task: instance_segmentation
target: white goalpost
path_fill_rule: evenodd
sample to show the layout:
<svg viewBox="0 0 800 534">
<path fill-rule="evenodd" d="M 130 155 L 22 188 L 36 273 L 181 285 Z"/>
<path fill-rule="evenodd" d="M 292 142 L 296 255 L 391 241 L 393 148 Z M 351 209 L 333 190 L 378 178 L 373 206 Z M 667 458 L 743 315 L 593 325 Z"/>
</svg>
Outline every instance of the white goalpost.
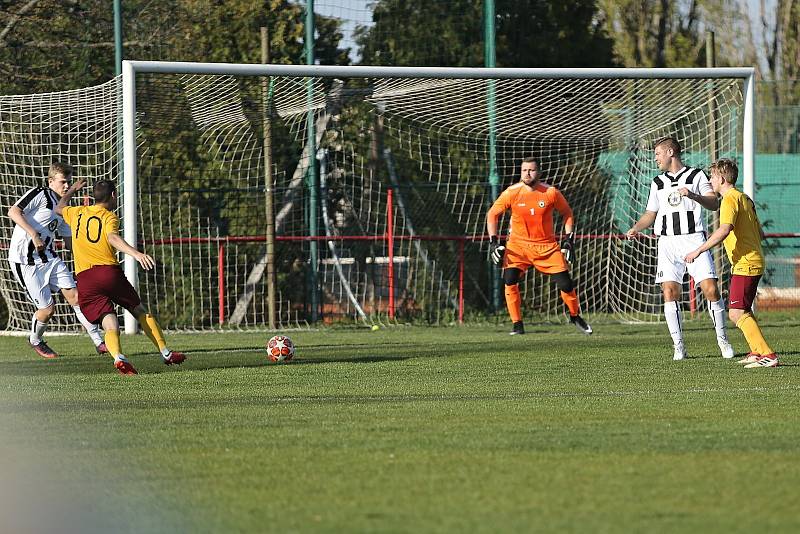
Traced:
<svg viewBox="0 0 800 534">
<path fill-rule="evenodd" d="M 660 320 L 659 294 L 653 282 L 654 241 L 626 242 L 618 238 L 644 209 L 650 181 L 658 172 L 652 159 L 652 143 L 662 136 L 673 135 L 683 143 L 688 164 L 705 167 L 717 156 L 739 159 L 747 195 L 754 196 L 754 68 L 620 69 L 520 69 L 298 66 L 126 61 L 112 91 L 65 92 L 45 98 L 0 96 L 3 180 L 14 187 L 2 200 L 6 208 L 26 185 L 32 186 L 52 158 L 73 161 L 82 177 L 120 179 L 124 239 L 144 247 L 160 261 L 156 272 L 140 272 L 132 258 L 125 258 L 125 273 L 168 329 L 264 328 L 268 323 L 264 263 L 273 260 L 277 274 L 276 314 L 280 327 L 300 326 L 315 317 L 324 323 L 418 321 L 443 324 L 493 313 L 492 280 L 497 274 L 486 260 L 484 217 L 496 191 L 516 182 L 520 158 L 533 154 L 541 158 L 546 181 L 560 188 L 575 210 L 578 253 L 573 269 L 585 312 L 610 314 L 621 320 Z M 530 273 L 521 286 L 527 311 L 549 320 L 563 321 L 562 303 L 546 279 Z M 276 255 L 268 260 L 264 247 L 266 179 L 274 187 Z M 103 118 L 63 110 L 63 103 L 79 99 L 113 99 Z M 30 314 L 5 270 L 0 279 L 13 318 Z M 275 157 L 269 173 L 264 164 L 264 117 L 271 122 Z M 489 184 L 489 136 L 495 138 L 500 184 Z M 43 117 L 59 108 L 65 113 L 57 125 L 32 120 L 23 107 Z M 20 141 L 24 136 L 39 143 L 34 165 Z M 91 166 L 99 153 L 110 162 L 97 171 Z M 104 124 L 104 135 L 91 134 L 93 122 Z M 126 332 L 137 330 L 132 317 L 125 318 Z M 28 322 L 13 319 L 12 330 Z M 81 143 L 62 143 L 69 135 Z"/>
</svg>

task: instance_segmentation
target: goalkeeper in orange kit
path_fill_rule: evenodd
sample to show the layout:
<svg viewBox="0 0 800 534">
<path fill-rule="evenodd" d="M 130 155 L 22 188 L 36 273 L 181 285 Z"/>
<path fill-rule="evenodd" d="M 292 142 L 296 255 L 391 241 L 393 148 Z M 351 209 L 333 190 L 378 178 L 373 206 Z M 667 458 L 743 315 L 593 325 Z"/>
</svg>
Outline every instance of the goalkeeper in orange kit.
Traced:
<svg viewBox="0 0 800 534">
<path fill-rule="evenodd" d="M 574 253 L 573 213 L 564 196 L 554 187 L 539 182 L 541 174 L 538 158 L 526 157 L 521 162 L 521 180 L 504 191 L 494 203 L 487 214 L 487 229 L 490 239 L 490 254 L 494 263 L 503 266 L 506 304 L 513 324 L 511 335 L 524 334 L 524 324 L 522 320 L 520 291 L 518 284 L 521 276 L 531 267 L 550 276 L 559 289 L 561 297 L 569 311 L 570 321 L 581 332 L 588 335 L 592 333 L 592 329 L 580 315 L 580 307 L 569 269 Z M 509 237 L 505 246 L 498 241 L 497 230 L 499 217 L 508 210 L 512 210 Z M 554 235 L 552 212 L 554 208 L 564 217 L 564 231 L 567 236 L 560 246 Z"/>
</svg>

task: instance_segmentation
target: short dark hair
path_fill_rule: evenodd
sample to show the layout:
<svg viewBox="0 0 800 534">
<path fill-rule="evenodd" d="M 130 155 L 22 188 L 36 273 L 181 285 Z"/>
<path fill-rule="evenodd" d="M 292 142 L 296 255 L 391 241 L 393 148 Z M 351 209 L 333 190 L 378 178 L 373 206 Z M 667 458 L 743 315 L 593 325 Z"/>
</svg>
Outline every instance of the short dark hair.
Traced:
<svg viewBox="0 0 800 534">
<path fill-rule="evenodd" d="M 535 163 L 539 166 L 541 166 L 540 162 L 538 157 L 534 156 L 528 156 L 523 158 L 521 162 L 524 163 Z"/>
<path fill-rule="evenodd" d="M 675 138 L 671 137 L 665 137 L 656 141 L 653 147 L 653 149 L 659 146 L 664 145 L 673 150 L 674 154 L 679 156 L 682 152 L 682 148 L 679 142 Z"/>
<path fill-rule="evenodd" d="M 99 180 L 94 184 L 93 189 L 93 195 L 96 203 L 104 203 L 108 201 L 115 192 L 115 184 L 108 180 Z"/>
<path fill-rule="evenodd" d="M 48 182 L 55 178 L 55 176 L 59 174 L 63 174 L 65 178 L 69 178 L 73 175 L 73 170 L 72 166 L 67 163 L 58 161 L 53 161 L 50 166 L 48 173 Z"/>
</svg>

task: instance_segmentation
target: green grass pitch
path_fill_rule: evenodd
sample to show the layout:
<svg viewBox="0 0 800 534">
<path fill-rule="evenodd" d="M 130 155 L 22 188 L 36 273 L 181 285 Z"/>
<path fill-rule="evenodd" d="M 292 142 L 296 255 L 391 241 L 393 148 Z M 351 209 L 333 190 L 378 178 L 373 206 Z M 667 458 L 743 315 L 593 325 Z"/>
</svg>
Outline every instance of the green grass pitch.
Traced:
<svg viewBox="0 0 800 534">
<path fill-rule="evenodd" d="M 794 314 L 764 314 L 764 334 L 783 357 L 780 368 L 748 370 L 719 356 L 707 316 L 686 323 L 689 360 L 671 362 L 671 346 L 665 325 L 595 324 L 595 335 L 586 338 L 569 325 L 528 325 L 528 335 L 509 337 L 507 326 L 415 327 L 287 332 L 299 347 L 294 363 L 267 364 L 263 347 L 269 333 L 168 335 L 169 346 L 185 350 L 190 357 L 182 367 L 164 367 L 144 336 L 123 336 L 123 348 L 141 374 L 130 378 L 116 374 L 110 358 L 95 355 L 87 337 L 49 337 L 50 345 L 63 355 L 58 360 L 44 361 L 28 347 L 26 338 L 0 337 L 0 532 L 799 532 L 800 516 L 796 503 L 800 477 L 800 325 Z M 731 339 L 739 354 L 746 352 L 742 334 L 731 328 Z"/>
</svg>

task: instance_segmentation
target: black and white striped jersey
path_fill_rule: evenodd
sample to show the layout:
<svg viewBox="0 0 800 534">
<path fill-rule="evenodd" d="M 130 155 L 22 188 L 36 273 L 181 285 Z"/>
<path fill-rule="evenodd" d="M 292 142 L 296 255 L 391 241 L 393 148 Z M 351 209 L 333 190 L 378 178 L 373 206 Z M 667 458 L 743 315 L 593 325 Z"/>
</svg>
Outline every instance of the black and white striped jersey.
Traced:
<svg viewBox="0 0 800 534">
<path fill-rule="evenodd" d="M 26 192 L 14 205 L 20 208 L 29 224 L 37 231 L 45 246 L 44 252 L 37 252 L 30 236 L 19 225 L 15 225 L 10 243 L 8 261 L 28 265 L 43 264 L 57 257 L 54 246 L 57 236 L 69 236 L 70 229 L 63 219 L 53 211 L 59 199 L 51 189 L 46 187 L 37 187 Z"/>
<path fill-rule="evenodd" d="M 700 168 L 684 167 L 675 173 L 666 172 L 655 177 L 652 182 L 646 210 L 657 213 L 654 225 L 654 234 L 659 236 L 684 235 L 706 231 L 702 215 L 702 208 L 700 204 L 680 195 L 679 190 L 683 187 L 698 195 L 704 195 L 714 190 L 705 174 Z"/>
</svg>

